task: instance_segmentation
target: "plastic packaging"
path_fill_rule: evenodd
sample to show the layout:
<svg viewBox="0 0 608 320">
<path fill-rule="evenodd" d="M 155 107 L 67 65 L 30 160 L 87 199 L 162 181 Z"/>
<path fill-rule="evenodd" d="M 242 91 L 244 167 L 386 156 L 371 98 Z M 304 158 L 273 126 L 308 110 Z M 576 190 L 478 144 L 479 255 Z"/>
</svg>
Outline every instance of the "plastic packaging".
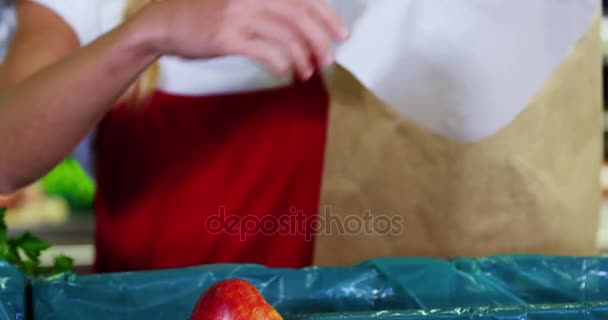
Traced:
<svg viewBox="0 0 608 320">
<path fill-rule="evenodd" d="M 258 287 L 266 298 L 288 319 L 332 320 L 337 319 L 509 319 L 608 319 L 608 259 L 528 256 L 505 256 L 480 259 L 458 259 L 450 261 L 427 259 L 403 258 L 371 260 L 352 267 L 291 269 L 270 269 L 254 265 L 214 265 L 174 270 L 83 276 L 66 276 L 62 279 L 36 281 L 33 286 L 35 320 L 108 319 L 140 319 L 144 320 L 187 319 L 196 300 L 207 287 L 219 280 L 232 277 L 245 278 Z"/>
<path fill-rule="evenodd" d="M 0 260 L 0 320 L 20 320 L 25 319 L 25 311 L 26 299 L 25 295 L 27 283 L 26 279 L 23 274 L 7 262 Z"/>
</svg>

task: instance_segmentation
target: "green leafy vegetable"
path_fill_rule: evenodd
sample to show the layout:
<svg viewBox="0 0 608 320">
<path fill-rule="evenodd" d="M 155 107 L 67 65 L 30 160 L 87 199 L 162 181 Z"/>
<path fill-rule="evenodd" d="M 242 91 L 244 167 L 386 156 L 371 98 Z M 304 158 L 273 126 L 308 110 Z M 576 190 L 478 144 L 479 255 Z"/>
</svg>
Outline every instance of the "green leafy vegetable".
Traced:
<svg viewBox="0 0 608 320">
<path fill-rule="evenodd" d="M 7 226 L 4 219 L 6 211 L 6 208 L 1 208 L 0 206 L 0 218 L 1 216 L 0 223 L 0 230 L 7 230 Z M 2 244 L 6 242 L 7 240 L 7 232 L 0 232 L 0 244 Z"/>
<path fill-rule="evenodd" d="M 74 261 L 70 258 L 62 255 L 60 256 L 55 257 L 54 262 L 54 268 L 56 268 L 56 270 L 61 270 L 61 272 L 68 271 L 72 269 Z"/>
<path fill-rule="evenodd" d="M 40 180 L 41 185 L 47 194 L 51 196 L 57 196 L 64 199 L 68 202 L 74 213 L 83 212 L 88 212 L 92 209 L 95 190 L 95 184 L 92 178 L 88 176 L 84 170 L 74 158 L 69 157 Z"/>
<path fill-rule="evenodd" d="M 50 248 L 50 245 L 39 238 L 28 232 L 23 233 L 14 237 L 9 237 L 7 226 L 5 222 L 5 218 L 6 208 L 0 208 L 0 257 L 6 260 L 28 275 L 37 276 L 50 276 L 71 271 L 73 266 L 73 259 L 65 256 L 61 256 L 55 257 L 53 266 L 49 267 L 42 267 L 40 261 L 40 256 L 42 252 Z"/>
</svg>

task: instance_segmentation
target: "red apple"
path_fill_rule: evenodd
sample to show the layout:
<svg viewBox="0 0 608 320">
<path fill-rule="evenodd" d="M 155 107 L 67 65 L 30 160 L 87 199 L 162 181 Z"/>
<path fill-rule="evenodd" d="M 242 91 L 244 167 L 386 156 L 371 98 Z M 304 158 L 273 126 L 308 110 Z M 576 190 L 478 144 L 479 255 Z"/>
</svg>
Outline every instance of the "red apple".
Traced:
<svg viewBox="0 0 608 320">
<path fill-rule="evenodd" d="M 247 281 L 240 279 L 228 279 L 219 282 L 210 287 L 200 298 L 197 303 L 190 319 L 193 320 L 283 320 L 280 315 L 264 298 L 254 285 Z"/>
</svg>

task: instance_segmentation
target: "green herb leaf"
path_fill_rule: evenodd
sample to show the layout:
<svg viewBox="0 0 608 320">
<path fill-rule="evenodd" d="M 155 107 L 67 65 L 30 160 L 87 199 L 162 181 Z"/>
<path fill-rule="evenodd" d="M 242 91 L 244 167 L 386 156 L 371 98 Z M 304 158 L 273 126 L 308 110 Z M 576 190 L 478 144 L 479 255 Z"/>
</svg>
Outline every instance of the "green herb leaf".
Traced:
<svg viewBox="0 0 608 320">
<path fill-rule="evenodd" d="M 8 233 L 7 226 L 5 222 L 5 218 L 6 208 L 0 208 L 0 257 L 9 262 L 26 274 L 33 276 L 50 276 L 71 271 L 73 266 L 73 260 L 65 256 L 59 256 L 54 259 L 54 263 L 52 267 L 42 267 L 40 264 L 40 256 L 42 252 L 50 248 L 49 244 L 29 232 L 23 233 L 15 237 L 9 238 Z"/>
<path fill-rule="evenodd" d="M 38 275 L 37 268 L 38 268 L 38 264 L 35 261 L 31 260 L 27 259 L 29 260 L 24 260 L 21 267 L 22 267 L 22 271 L 26 273 L 27 274 L 34 275 Z"/>
<path fill-rule="evenodd" d="M 0 243 L 4 243 L 7 241 L 8 237 L 8 235 L 7 226 L 5 222 L 6 208 L 0 208 Z"/>
<path fill-rule="evenodd" d="M 6 250 L 7 251 L 3 252 L 3 257 L 9 262 L 13 264 L 18 267 L 22 265 L 22 260 L 18 252 L 18 251 L 17 247 L 8 245 L 6 246 Z"/>
<path fill-rule="evenodd" d="M 19 235 L 10 241 L 19 248 L 33 261 L 38 262 L 41 252 L 50 248 L 50 245 L 28 232 Z"/>
<path fill-rule="evenodd" d="M 63 255 L 61 255 L 56 257 L 55 256 L 52 273 L 61 273 L 71 271 L 73 267 L 74 261 L 73 259 Z"/>
</svg>

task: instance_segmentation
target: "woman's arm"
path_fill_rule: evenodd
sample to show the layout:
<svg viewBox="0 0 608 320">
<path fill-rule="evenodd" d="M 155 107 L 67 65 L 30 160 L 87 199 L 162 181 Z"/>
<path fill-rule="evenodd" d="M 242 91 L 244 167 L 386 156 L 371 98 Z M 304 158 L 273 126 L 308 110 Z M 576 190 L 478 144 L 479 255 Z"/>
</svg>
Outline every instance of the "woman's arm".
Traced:
<svg viewBox="0 0 608 320">
<path fill-rule="evenodd" d="M 264 63 L 277 72 L 290 72 L 294 70 L 303 78 L 309 77 L 316 66 L 331 63 L 331 43 L 333 39 L 344 39 L 346 34 L 340 20 L 324 0 L 269 0 L 262 2 L 247 0 L 172 0 L 152 3 L 135 18 L 117 28 L 86 47 L 76 50 L 75 36 L 66 24 L 48 10 L 38 5 L 23 0 L 18 3 L 19 21 L 20 25 L 4 66 L 0 72 L 0 172 L 0 193 L 11 192 L 34 181 L 62 160 L 95 125 L 142 71 L 164 53 L 193 58 L 206 58 L 232 54 L 243 55 Z"/>
<path fill-rule="evenodd" d="M 0 115 L 0 183 L 0 193 L 11 192 L 34 181 L 62 160 L 96 124 L 109 108 L 139 74 L 158 57 L 159 52 L 154 52 L 149 45 L 155 34 L 139 31 L 134 24 L 127 24 L 109 33 L 88 47 L 74 51 L 79 45 L 67 25 L 47 10 L 36 4 L 21 2 L 18 8 L 20 23 L 12 46 L 0 74 Z M 41 72 L 35 72 L 42 66 Z"/>
</svg>

